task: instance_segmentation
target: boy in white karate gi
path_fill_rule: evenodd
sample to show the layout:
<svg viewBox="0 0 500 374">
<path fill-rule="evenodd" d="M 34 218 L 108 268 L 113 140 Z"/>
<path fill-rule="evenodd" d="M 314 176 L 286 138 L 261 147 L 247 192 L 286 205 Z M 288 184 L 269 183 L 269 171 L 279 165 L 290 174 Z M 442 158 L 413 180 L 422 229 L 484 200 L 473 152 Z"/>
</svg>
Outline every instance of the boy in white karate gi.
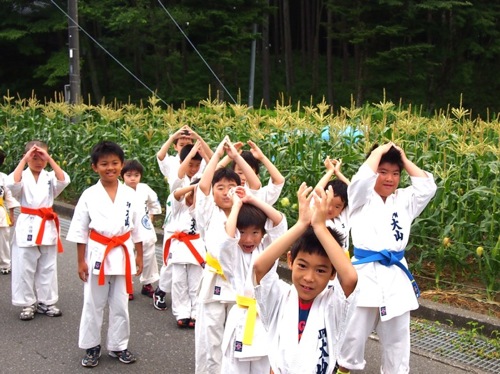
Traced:
<svg viewBox="0 0 500 374">
<path fill-rule="evenodd" d="M 79 331 L 79 347 L 87 351 L 80 364 L 85 367 L 94 367 L 98 365 L 101 354 L 101 330 L 105 305 L 109 304 L 109 323 L 107 337 L 108 355 L 126 364 L 135 362 L 136 358 L 128 349 L 130 330 L 128 307 L 128 296 L 132 292 L 132 274 L 140 275 L 142 271 L 143 256 L 142 241 L 146 237 L 141 227 L 141 219 L 144 214 L 144 207 L 138 203 L 136 192 L 131 188 L 121 183 L 119 179 L 124 160 L 124 152 L 115 142 L 103 141 L 94 146 L 91 155 L 92 168 L 99 176 L 99 181 L 83 192 L 76 206 L 67 236 L 67 240 L 77 243 L 78 259 L 78 275 L 84 283 L 84 299 Z"/>
<path fill-rule="evenodd" d="M 236 293 L 236 305 L 231 308 L 225 325 L 222 347 L 223 356 L 221 373 L 258 374 L 270 372 L 270 365 L 267 357 L 269 348 L 269 337 L 260 319 L 255 299 L 252 275 L 254 261 L 270 243 L 286 232 L 287 226 L 284 215 L 240 186 L 235 188 L 233 195 L 233 204 L 225 226 L 225 230 L 220 233 L 220 249 L 218 253 L 218 259 L 225 276 L 231 284 Z"/>
<path fill-rule="evenodd" d="M 157 161 L 161 172 L 167 180 L 169 188 L 169 194 L 172 193 L 180 181 L 178 176 L 181 163 L 180 153 L 184 146 L 193 144 L 193 138 L 199 145 L 199 149 L 203 159 L 200 162 L 200 166 L 195 175 L 190 176 L 200 178 L 206 164 L 211 157 L 213 152 L 201 136 L 188 126 L 185 125 L 170 136 L 157 153 Z M 164 263 L 161 268 L 159 286 L 156 288 L 154 296 L 154 307 L 159 310 L 166 310 L 167 306 L 165 298 L 167 292 L 171 292 L 172 277 L 171 268 Z M 168 231 L 168 227 L 167 221 L 170 214 L 170 208 L 168 200 L 165 210 L 165 222 L 163 226 L 164 231 Z M 172 144 L 176 154 L 174 155 L 167 154 Z"/>
<path fill-rule="evenodd" d="M 350 209 L 351 234 L 354 247 L 353 263 L 358 273 L 360 293 L 354 315 L 349 324 L 345 340 L 338 363 L 339 367 L 338 373 L 347 373 L 351 370 L 361 370 L 365 367 L 364 350 L 367 338 L 375 329 L 381 341 L 382 355 L 381 373 L 389 374 L 408 373 L 410 353 L 410 311 L 418 308 L 419 291 L 404 257 L 404 251 L 408 241 L 412 221 L 420 214 L 434 195 L 437 187 L 431 174 L 425 172 L 408 159 L 401 148 L 391 142 L 374 148 L 352 180 L 348 190 Z M 406 188 L 398 189 L 402 169 L 409 174 L 412 185 Z"/>
<path fill-rule="evenodd" d="M 261 318 L 271 337 L 271 346 L 269 350 L 269 358 L 273 372 L 277 374 L 327 374 L 333 371 L 355 300 L 357 277 L 356 271 L 342 249 L 337 232 L 325 225 L 328 203 L 333 199 L 333 191 L 318 188 L 311 194 L 312 188 L 302 183 L 298 191 L 299 215 L 298 222 L 283 235 L 272 243 L 254 262 L 254 269 L 256 286 L 255 291 Z M 290 248 L 287 257 L 292 273 L 292 286 L 279 279 L 277 273 L 273 270 L 274 262 Z M 339 287 L 328 288 L 326 284 L 337 275 L 339 279 Z M 314 194 L 314 203 L 311 207 L 311 199 Z"/>
<path fill-rule="evenodd" d="M 202 142 L 198 141 L 194 144 L 186 144 L 179 153 L 180 164 L 175 179 L 171 180 L 171 192 L 167 199 L 165 220 L 163 225 L 164 233 L 164 260 L 161 268 L 159 284 L 154 293 L 154 301 L 153 306 L 158 310 L 165 310 L 167 306 L 165 299 L 166 293 L 172 291 L 172 264 L 191 264 L 195 267 L 187 266 L 185 270 L 190 268 L 192 275 L 189 282 L 191 286 L 187 286 L 182 282 L 176 290 L 176 295 L 172 295 L 172 304 L 177 299 L 176 306 L 181 299 L 184 307 L 180 307 L 182 311 L 172 310 L 178 321 L 183 320 L 178 327 L 194 327 L 196 315 L 196 305 L 187 308 L 188 303 L 191 304 L 192 295 L 186 298 L 187 294 L 181 295 L 177 292 L 188 292 L 180 289 L 189 288 L 196 282 L 196 275 L 201 270 L 196 268 L 196 264 L 204 263 L 204 255 L 205 251 L 203 248 L 203 261 L 196 260 L 192 255 L 185 253 L 184 249 L 189 249 L 182 243 L 178 243 L 175 237 L 168 241 L 177 232 L 187 232 L 191 231 L 193 235 L 199 236 L 196 225 L 192 203 L 184 204 L 189 200 L 195 200 L 190 198 L 184 199 L 184 195 L 192 193 L 194 198 L 194 186 L 187 188 L 199 173 L 203 160 L 208 158 L 203 151 Z M 174 251 L 166 255 L 165 247 L 171 244 L 173 239 L 174 245 Z M 177 281 L 183 277 L 187 279 L 181 270 L 177 267 Z M 170 261 L 179 244 L 182 248 L 173 261 Z M 201 241 L 191 235 L 189 239 L 196 240 L 197 245 L 201 247 Z M 194 225 L 191 229 L 190 219 L 194 219 Z M 185 188 L 179 192 L 177 188 Z"/>
<path fill-rule="evenodd" d="M 196 221 L 207 249 L 206 263 L 198 296 L 197 318 L 195 330 L 195 353 L 196 373 L 221 373 L 222 351 L 221 347 L 225 324 L 228 312 L 235 303 L 235 293 L 223 273 L 217 258 L 217 243 L 221 242 L 219 234 L 223 229 L 232 206 L 233 202 L 229 192 L 233 188 L 241 184 L 239 176 L 232 170 L 228 168 L 221 168 L 216 171 L 217 164 L 225 152 L 248 173 L 252 172 L 250 166 L 246 163 L 226 136 L 218 146 L 207 166 L 198 185 L 196 192 Z"/>
<path fill-rule="evenodd" d="M 136 160 L 127 160 L 124 164 L 121 174 L 125 184 L 135 190 L 140 204 L 144 206 L 144 212 L 141 220 L 141 224 L 147 237 L 143 241 L 143 270 L 140 276 L 140 282 L 142 285 L 141 294 L 149 297 L 153 297 L 154 291 L 153 283 L 159 280 L 159 272 L 155 249 L 157 238 L 156 232 L 153 223 L 153 216 L 162 213 L 161 206 L 155 191 L 145 183 L 140 183 L 144 170 L 142 164 Z M 128 297 L 133 300 L 133 293 Z"/>
<path fill-rule="evenodd" d="M 9 178 L 8 186 L 13 196 L 21 203 L 21 210 L 16 223 L 12 245 L 12 305 L 24 307 L 20 315 L 21 320 L 33 320 L 35 312 L 52 317 L 62 316 L 62 312 L 56 305 L 58 298 L 57 263 L 57 253 L 63 251 L 59 235 L 59 222 L 57 214 L 52 210 L 54 200 L 70 182 L 70 178 L 53 159 L 48 153 L 48 148 L 46 144 L 40 141 L 31 141 L 26 144 L 23 157 Z M 45 170 L 47 164 L 53 169 L 49 172 Z"/>
<path fill-rule="evenodd" d="M 7 186 L 7 175 L 1 172 L 0 173 L 0 274 L 11 274 L 11 257 L 10 234 L 10 227 L 14 225 L 15 221 L 14 212 L 14 208 L 20 206 L 19 202 L 13 198 L 10 190 Z M 4 151 L 0 149 L 0 166 L 2 166 L 5 159 L 5 155 Z"/>
</svg>

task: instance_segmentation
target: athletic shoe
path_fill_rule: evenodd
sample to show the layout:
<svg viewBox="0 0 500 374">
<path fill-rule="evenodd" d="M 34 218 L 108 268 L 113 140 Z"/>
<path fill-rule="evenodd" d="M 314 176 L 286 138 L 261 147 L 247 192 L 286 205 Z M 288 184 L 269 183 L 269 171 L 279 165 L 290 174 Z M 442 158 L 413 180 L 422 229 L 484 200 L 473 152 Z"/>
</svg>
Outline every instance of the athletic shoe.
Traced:
<svg viewBox="0 0 500 374">
<path fill-rule="evenodd" d="M 47 305 L 43 303 L 38 303 L 37 307 L 36 312 L 40 314 L 44 314 L 50 317 L 57 317 L 62 315 L 61 311 L 55 304 L 51 305 Z"/>
<path fill-rule="evenodd" d="M 196 319 L 192 318 L 189 320 L 188 327 L 191 328 L 195 328 L 196 323 Z"/>
<path fill-rule="evenodd" d="M 11 272 L 11 268 L 1 268 L 0 271 L 1 274 L 10 274 Z"/>
<path fill-rule="evenodd" d="M 177 326 L 180 328 L 187 328 L 189 324 L 190 320 L 189 318 L 184 318 L 186 319 L 181 319 L 177 320 Z"/>
<path fill-rule="evenodd" d="M 125 364 L 130 364 L 135 362 L 136 361 L 136 357 L 127 349 L 120 351 L 109 351 L 108 354 L 109 356 L 114 358 L 118 358 L 119 361 Z"/>
<path fill-rule="evenodd" d="M 132 293 L 133 294 L 128 294 L 128 297 L 129 301 L 134 300 L 134 294 Z"/>
<path fill-rule="evenodd" d="M 34 305 L 23 307 L 22 313 L 21 311 L 19 318 L 22 320 L 30 320 L 34 319 L 34 317 L 36 309 L 36 304 L 32 304 Z"/>
<path fill-rule="evenodd" d="M 154 307 L 159 310 L 165 310 L 167 309 L 167 305 L 165 299 L 166 293 L 163 291 L 158 287 L 157 287 L 154 293 Z"/>
<path fill-rule="evenodd" d="M 93 367 L 97 366 L 99 362 L 99 358 L 101 357 L 101 347 L 102 346 L 98 345 L 94 347 L 87 349 L 84 357 L 81 362 L 82 366 L 87 367 Z"/>
<path fill-rule="evenodd" d="M 155 291 L 152 285 L 151 284 L 147 284 L 142 286 L 141 294 L 152 298 L 154 297 Z"/>
</svg>

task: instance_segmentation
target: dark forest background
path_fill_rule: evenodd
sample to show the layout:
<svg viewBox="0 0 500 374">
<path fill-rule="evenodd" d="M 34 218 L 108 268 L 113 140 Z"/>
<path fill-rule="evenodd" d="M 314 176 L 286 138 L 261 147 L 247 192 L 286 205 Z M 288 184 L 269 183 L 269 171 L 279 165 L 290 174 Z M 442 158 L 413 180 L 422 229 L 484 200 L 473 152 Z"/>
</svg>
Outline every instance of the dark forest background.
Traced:
<svg viewBox="0 0 500 374">
<path fill-rule="evenodd" d="M 483 116 L 500 112 L 500 1 L 484 0 L 469 1 L 439 0 L 138 0 L 78 0 L 79 24 L 84 31 L 80 31 L 81 80 L 82 96 L 85 102 L 96 103 L 114 100 L 135 103 L 152 95 L 141 81 L 164 101 L 174 106 L 195 105 L 211 93 L 213 99 L 218 91 L 220 100 L 232 101 L 172 20 L 172 16 L 218 77 L 233 98 L 246 105 L 248 95 L 252 39 L 256 41 L 256 63 L 254 105 L 273 107 L 278 99 L 287 103 L 325 100 L 334 107 L 380 101 L 385 90 L 386 99 L 421 106 L 428 112 L 451 105 L 458 106 L 463 95 L 462 105 Z M 0 93 L 29 97 L 34 91 L 38 98 L 52 98 L 68 84 L 68 20 L 66 16 L 68 1 L 54 0 L 36 1 L 0 0 Z M 126 67 L 138 80 L 117 63 L 110 54 Z"/>
</svg>

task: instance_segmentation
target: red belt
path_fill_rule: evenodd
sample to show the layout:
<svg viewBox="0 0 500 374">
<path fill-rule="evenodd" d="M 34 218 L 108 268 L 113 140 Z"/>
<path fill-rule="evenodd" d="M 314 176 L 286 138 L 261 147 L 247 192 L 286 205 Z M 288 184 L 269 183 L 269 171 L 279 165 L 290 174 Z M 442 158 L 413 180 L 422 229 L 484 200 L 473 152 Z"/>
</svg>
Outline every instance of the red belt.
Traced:
<svg viewBox="0 0 500 374">
<path fill-rule="evenodd" d="M 128 249 L 125 243 L 130 237 L 130 231 L 120 236 L 116 236 L 109 238 L 105 236 L 100 234 L 94 230 L 90 230 L 90 239 L 106 246 L 103 258 L 100 266 L 98 284 L 103 286 L 105 282 L 105 275 L 104 268 L 105 260 L 110 251 L 114 248 L 120 246 L 123 248 L 125 256 L 125 266 L 126 288 L 128 294 L 133 294 L 132 277 L 130 266 L 131 264 Z"/>
<path fill-rule="evenodd" d="M 169 253 L 170 245 L 173 238 L 184 243 L 189 249 L 193 255 L 200 265 L 200 266 L 204 267 L 205 261 L 201 255 L 198 252 L 191 242 L 191 240 L 200 239 L 200 234 L 188 234 L 184 232 L 175 232 L 172 236 L 167 239 L 164 246 L 164 250 L 163 261 L 166 266 Z"/>
<path fill-rule="evenodd" d="M 49 220 L 53 220 L 56 225 L 58 236 L 57 244 L 58 248 L 58 252 L 63 252 L 63 248 L 61 240 L 59 236 L 59 220 L 57 215 L 52 208 L 40 208 L 36 209 L 25 207 L 21 207 L 21 213 L 38 216 L 42 218 L 41 224 L 38 233 L 35 244 L 42 245 L 42 241 L 44 233 L 46 221 Z"/>
</svg>

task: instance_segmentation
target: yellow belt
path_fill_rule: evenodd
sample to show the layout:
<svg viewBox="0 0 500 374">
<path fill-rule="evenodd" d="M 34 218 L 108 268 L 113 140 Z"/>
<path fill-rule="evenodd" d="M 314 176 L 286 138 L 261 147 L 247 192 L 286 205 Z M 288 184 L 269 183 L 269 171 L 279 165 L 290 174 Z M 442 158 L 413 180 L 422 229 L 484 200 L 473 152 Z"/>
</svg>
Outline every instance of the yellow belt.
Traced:
<svg viewBox="0 0 500 374">
<path fill-rule="evenodd" d="M 243 344 L 248 345 L 252 345 L 256 319 L 257 313 L 256 299 L 254 298 L 237 295 L 236 298 L 236 302 L 238 306 L 244 308 L 248 308 L 247 312 L 247 316 L 244 331 L 243 340 Z"/>
<path fill-rule="evenodd" d="M 212 257 L 207 251 L 205 261 L 206 259 L 206 264 L 212 269 L 209 269 L 219 275 L 225 280 L 226 280 L 226 278 L 224 274 L 221 266 L 217 259 L 213 257 Z"/>
<path fill-rule="evenodd" d="M 6 219 L 9 226 L 10 226 L 12 222 L 11 221 L 9 212 L 5 206 L 4 205 L 4 201 L 3 197 L 0 197 L 0 206 L 5 209 L 6 213 Z"/>
</svg>

